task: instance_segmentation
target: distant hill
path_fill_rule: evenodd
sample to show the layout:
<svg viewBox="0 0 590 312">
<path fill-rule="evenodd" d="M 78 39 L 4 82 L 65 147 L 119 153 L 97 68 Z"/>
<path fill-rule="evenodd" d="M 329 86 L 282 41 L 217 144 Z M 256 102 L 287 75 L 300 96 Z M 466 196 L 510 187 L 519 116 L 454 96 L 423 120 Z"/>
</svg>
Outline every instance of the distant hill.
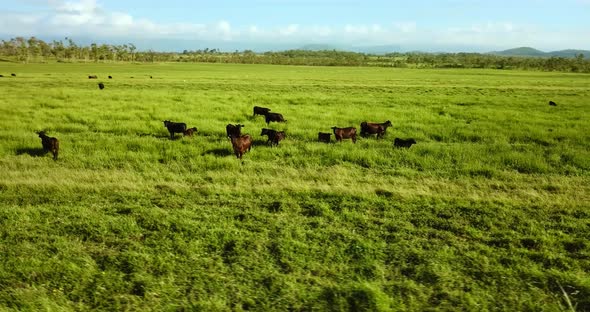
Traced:
<svg viewBox="0 0 590 312">
<path fill-rule="evenodd" d="M 312 51 L 330 51 L 335 50 L 339 51 L 346 50 L 341 47 L 335 46 L 336 45 L 324 44 L 308 44 L 300 48 L 301 50 Z"/>
<path fill-rule="evenodd" d="M 533 57 L 562 57 L 571 58 L 575 57 L 580 54 L 584 54 L 585 58 L 590 58 L 590 51 L 586 50 L 574 50 L 572 49 L 556 51 L 549 52 L 545 52 L 529 47 L 521 47 L 517 48 L 501 51 L 497 51 L 489 52 L 489 54 L 504 56 L 510 56 Z"/>
</svg>

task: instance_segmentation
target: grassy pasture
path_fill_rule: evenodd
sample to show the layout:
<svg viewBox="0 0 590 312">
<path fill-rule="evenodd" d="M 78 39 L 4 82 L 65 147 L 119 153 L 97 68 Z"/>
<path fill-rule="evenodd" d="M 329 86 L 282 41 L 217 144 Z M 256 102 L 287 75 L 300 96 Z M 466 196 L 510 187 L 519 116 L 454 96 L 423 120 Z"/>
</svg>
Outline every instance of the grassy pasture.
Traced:
<svg viewBox="0 0 590 312">
<path fill-rule="evenodd" d="M 400 69 L 201 64 L 0 64 L 0 157 L 0 310 L 133 310 L 236 310 L 323 310 L 342 311 L 437 310 L 590 311 L 590 75 L 490 70 L 406 70 Z M 358 138 L 357 143 L 324 144 L 315 142 L 318 131 L 329 132 L 331 126 L 358 126 L 363 121 L 393 121 L 384 140 Z M 259 130 L 266 126 L 262 117 L 252 118 L 253 105 L 269 107 L 285 116 L 287 123 L 270 126 L 287 132 L 287 138 L 278 148 L 265 146 Z M 256 140 L 251 152 L 238 162 L 225 135 L 225 124 L 240 122 Z M 171 140 L 161 121 L 166 119 L 184 122 L 199 129 L 196 137 Z M 38 130 L 60 139 L 61 148 L 58 162 L 42 153 Z M 394 137 L 414 137 L 419 143 L 407 151 L 392 148 Z M 96 87 L 101 80 L 106 90 Z M 559 104 L 550 108 L 549 99 Z"/>
</svg>

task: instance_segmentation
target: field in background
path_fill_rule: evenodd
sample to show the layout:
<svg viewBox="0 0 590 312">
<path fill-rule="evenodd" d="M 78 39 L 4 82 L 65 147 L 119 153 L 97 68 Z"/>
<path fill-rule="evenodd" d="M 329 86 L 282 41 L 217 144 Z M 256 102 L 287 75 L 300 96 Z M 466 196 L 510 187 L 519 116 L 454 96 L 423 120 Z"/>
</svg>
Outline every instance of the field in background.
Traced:
<svg viewBox="0 0 590 312">
<path fill-rule="evenodd" d="M 590 75 L 486 70 L 404 70 L 400 69 L 201 64 L 110 65 L 98 64 L 5 64 L 0 64 L 0 188 L 0 308 L 12 310 L 172 310 L 184 308 L 210 310 L 454 310 L 571 310 L 568 301 L 580 312 L 590 308 Z M 394 123 L 383 140 L 369 138 L 335 144 L 316 143 L 318 131 L 329 132 L 332 126 L 357 126 L 363 121 Z M 287 132 L 287 138 L 278 148 L 265 146 L 259 130 L 266 126 L 262 117 L 251 117 L 254 104 L 283 114 L 288 123 L 270 125 Z M 239 122 L 257 141 L 241 162 L 234 158 L 224 125 Z M 162 120 L 184 121 L 200 130 L 195 137 L 170 140 Z M 38 130 L 60 139 L 61 148 L 58 162 L 42 154 Z M 407 151 L 392 148 L 393 138 L 414 137 L 418 143 Z M 99 91 L 97 82 L 105 82 L 106 88 Z M 88 80 L 90 74 L 99 75 L 99 80 Z"/>
</svg>

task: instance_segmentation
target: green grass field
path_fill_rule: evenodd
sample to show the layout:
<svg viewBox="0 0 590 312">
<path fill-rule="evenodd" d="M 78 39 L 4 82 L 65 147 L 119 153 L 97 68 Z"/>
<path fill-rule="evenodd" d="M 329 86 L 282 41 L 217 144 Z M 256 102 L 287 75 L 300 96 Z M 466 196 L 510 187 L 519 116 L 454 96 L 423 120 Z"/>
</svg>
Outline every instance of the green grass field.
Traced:
<svg viewBox="0 0 590 312">
<path fill-rule="evenodd" d="M 190 310 L 217 311 L 384 311 L 415 310 L 590 311 L 590 75 L 492 70 L 403 70 L 399 69 L 197 64 L 1 64 L 0 72 L 0 144 L 0 310 L 46 311 L 115 310 L 135 311 Z M 393 121 L 384 139 L 366 138 L 334 144 L 316 143 L 318 131 L 329 132 L 332 126 L 357 126 L 363 121 Z M 289 122 L 270 126 L 288 133 L 279 147 L 267 147 L 260 132 L 265 120 L 251 117 L 255 104 L 282 113 Z M 242 161 L 237 160 L 225 135 L 225 124 L 240 122 L 256 143 Z M 162 120 L 182 121 L 199 129 L 198 135 L 170 140 Z M 42 130 L 61 141 L 59 160 L 43 153 L 36 132 Z M 394 137 L 415 138 L 418 143 L 408 150 L 392 148 Z M 99 80 L 106 84 L 104 91 L 97 88 Z"/>
</svg>

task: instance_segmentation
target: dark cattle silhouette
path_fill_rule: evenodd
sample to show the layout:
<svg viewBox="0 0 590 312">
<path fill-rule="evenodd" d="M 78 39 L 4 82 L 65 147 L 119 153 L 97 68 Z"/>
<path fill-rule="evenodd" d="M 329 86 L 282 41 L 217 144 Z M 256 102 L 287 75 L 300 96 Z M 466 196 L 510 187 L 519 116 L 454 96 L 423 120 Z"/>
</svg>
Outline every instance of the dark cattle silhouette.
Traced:
<svg viewBox="0 0 590 312">
<path fill-rule="evenodd" d="M 558 105 L 554 102 L 553 101 L 549 101 L 549 105 L 552 106 L 556 106 Z"/>
<path fill-rule="evenodd" d="M 360 126 L 361 130 L 360 135 L 364 137 L 371 135 L 376 134 L 377 138 L 382 138 L 384 134 L 385 134 L 388 127 L 392 126 L 392 125 L 391 121 L 387 120 L 386 122 L 382 123 L 374 123 L 362 122 Z"/>
<path fill-rule="evenodd" d="M 283 114 L 277 113 L 270 113 L 270 112 L 265 115 L 265 120 L 268 125 L 271 122 L 286 122 L 286 121 L 282 115 Z"/>
<path fill-rule="evenodd" d="M 245 126 L 241 124 L 234 124 L 236 125 L 230 124 L 229 123 L 226 127 L 226 133 L 228 138 L 230 138 L 233 136 L 240 136 L 241 134 L 241 128 Z"/>
<path fill-rule="evenodd" d="M 187 128 L 186 123 L 181 123 L 173 122 L 166 120 L 164 122 L 165 127 L 167 128 L 170 133 L 171 140 L 172 138 L 173 140 L 175 132 L 176 133 L 184 133 L 184 130 L 185 132 Z"/>
<path fill-rule="evenodd" d="M 59 148 L 59 142 L 57 138 L 47 136 L 45 132 L 43 131 L 39 131 L 41 132 L 37 132 L 38 135 L 41 139 L 41 141 L 44 151 L 48 152 L 49 150 L 52 154 L 54 160 L 57 160 L 58 156 Z"/>
<path fill-rule="evenodd" d="M 108 79 L 112 79 L 112 75 L 111 77 L 109 74 Z"/>
<path fill-rule="evenodd" d="M 16 74 L 15 73 L 11 73 L 12 78 L 13 77 L 16 77 Z"/>
<path fill-rule="evenodd" d="M 413 144 L 417 144 L 416 143 L 415 139 L 411 138 L 407 139 L 395 138 L 394 142 L 394 146 L 398 148 L 410 148 Z"/>
<path fill-rule="evenodd" d="M 269 110 L 271 109 L 262 107 L 254 106 L 253 109 L 253 116 L 260 115 L 265 115 L 271 111 Z"/>
<path fill-rule="evenodd" d="M 357 131 L 355 127 L 340 128 L 336 127 L 332 127 L 337 142 L 341 142 L 343 138 L 344 139 L 352 139 L 353 143 L 356 143 L 356 135 Z"/>
<path fill-rule="evenodd" d="M 233 136 L 231 137 L 231 141 L 234 152 L 234 153 L 238 159 L 241 159 L 243 155 L 246 151 L 250 151 L 252 143 L 252 139 L 251 136 L 246 134 L 246 135 L 237 136 Z"/>
<path fill-rule="evenodd" d="M 330 143 L 331 137 L 331 133 L 318 132 L 318 142 Z"/>
<path fill-rule="evenodd" d="M 100 83 L 98 83 L 99 90 L 100 88 L 101 90 L 104 89 L 105 86 L 104 85 L 101 81 Z"/>
<path fill-rule="evenodd" d="M 4 76 L 0 74 L 0 77 L 4 77 Z"/>
<path fill-rule="evenodd" d="M 267 135 L 268 139 L 267 138 L 267 143 L 270 143 L 271 147 L 272 145 L 276 145 L 278 146 L 280 141 L 284 139 L 286 135 L 284 131 L 278 131 L 271 129 L 263 128 L 261 134 L 262 135 Z"/>
<path fill-rule="evenodd" d="M 99 77 L 96 75 L 89 75 L 88 78 L 91 79 L 96 79 Z"/>
<path fill-rule="evenodd" d="M 198 132 L 196 127 L 193 127 L 191 128 L 186 129 L 183 133 L 184 136 L 188 136 L 192 137 L 194 133 Z"/>
</svg>

